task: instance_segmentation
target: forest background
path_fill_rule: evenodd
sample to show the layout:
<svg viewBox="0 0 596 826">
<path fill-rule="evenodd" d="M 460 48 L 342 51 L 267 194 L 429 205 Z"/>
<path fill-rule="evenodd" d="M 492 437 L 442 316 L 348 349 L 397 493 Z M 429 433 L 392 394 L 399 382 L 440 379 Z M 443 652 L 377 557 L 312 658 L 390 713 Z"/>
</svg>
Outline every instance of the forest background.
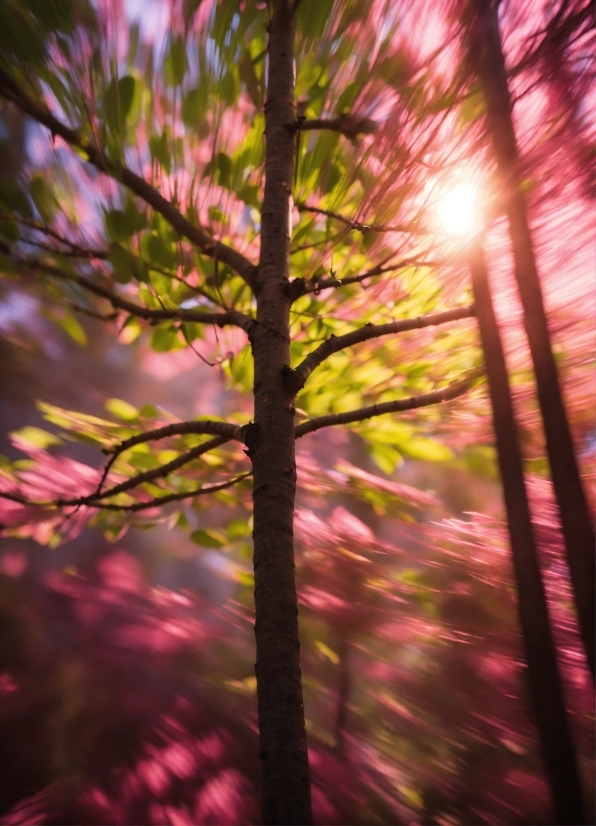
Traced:
<svg viewBox="0 0 596 826">
<path fill-rule="evenodd" d="M 297 564 L 306 715 L 316 822 L 551 822 L 549 795 L 531 718 L 486 392 L 479 380 L 463 398 L 344 429 L 331 428 L 298 441 Z M 71 513 L 7 506 L 2 541 L 3 739 L 7 769 L 1 795 L 7 822 L 250 822 L 259 820 L 252 606 L 250 484 L 248 480 L 189 504 L 131 517 L 76 507 Z M 429 9 L 415 22 L 378 4 L 368 18 L 304 0 L 298 10 L 303 44 L 316 44 L 298 92 L 307 119 L 336 118 L 333 128 L 301 133 L 294 194 L 293 271 L 313 287 L 294 308 L 296 337 L 312 348 L 324 338 L 372 324 L 469 306 L 464 247 L 433 221 L 441 192 L 464 180 L 482 181 L 482 163 L 473 163 L 483 106 L 458 86 L 457 18 Z M 98 447 L 157 425 L 203 417 L 250 422 L 251 353 L 240 330 L 202 331 L 191 323 L 144 325 L 131 317 L 104 320 L 106 309 L 54 280 L 48 290 L 7 265 L 0 312 L 3 351 L 2 428 L 8 475 L 30 499 L 65 497 L 95 488 L 101 463 Z M 206 24 L 224 54 L 238 54 L 210 77 L 209 94 L 222 103 L 210 121 L 180 46 L 191 6 L 153 3 L 145 20 L 135 3 L 105 5 L 102 33 L 136 81 L 129 101 L 112 65 L 102 67 L 106 146 L 117 153 L 124 120 L 150 148 L 150 173 L 183 200 L 189 148 L 173 132 L 196 129 L 206 190 L 196 196 L 197 218 L 216 238 L 231 238 L 253 259 L 260 179 L 242 174 L 263 152 L 255 108 L 262 107 L 266 7 L 255 6 L 244 24 L 236 3 L 221 3 Z M 576 107 L 522 68 L 530 46 L 558 11 L 503 3 L 503 36 L 509 62 L 519 65 L 516 108 L 544 289 L 572 426 L 584 473 L 593 461 L 593 253 L 590 249 L 587 32 L 580 28 L 568 47 Z M 68 148 L 7 104 L 2 107 L 4 239 L 14 245 L 14 217 L 27 254 L 45 248 L 62 265 L 91 244 L 108 246 L 104 275 L 125 290 L 133 252 L 159 266 L 134 273 L 140 297 L 155 312 L 183 299 L 187 309 L 249 300 L 220 261 L 184 260 L 188 252 L 154 215 L 147 226 L 137 204 L 69 160 Z M 585 790 L 593 789 L 592 686 L 579 645 L 533 391 L 503 232 L 496 218 L 486 247 L 513 383 L 551 613 Z M 481 364 L 473 319 L 455 325 L 403 333 L 397 339 L 335 355 L 297 401 L 297 421 L 442 389 Z M 129 506 L 204 481 L 217 486 L 230 466 L 247 470 L 240 450 L 189 466 L 187 474 L 141 486 L 119 500 Z M 153 100 L 156 135 L 142 135 L 144 101 L 137 74 L 151 47 L 162 62 Z M 117 468 L 121 479 L 155 469 L 181 455 L 178 445 L 154 453 L 141 448 Z M 24 8 L 21 33 L 37 21 L 43 40 L 61 19 L 46 20 L 34 2 Z M 60 240 L 36 229 L 66 214 Z M 50 92 L 65 112 L 74 103 L 57 82 Z M 22 36 L 1 46 L 4 54 L 36 46 Z M 561 4 L 566 14 L 579 14 L 581 4 Z M 240 112 L 240 122 L 225 120 L 230 106 Z M 359 192 L 343 185 L 355 177 L 363 184 Z M 84 528 L 91 516 L 105 532 Z M 98 211 L 97 191 L 111 209 Z"/>
</svg>

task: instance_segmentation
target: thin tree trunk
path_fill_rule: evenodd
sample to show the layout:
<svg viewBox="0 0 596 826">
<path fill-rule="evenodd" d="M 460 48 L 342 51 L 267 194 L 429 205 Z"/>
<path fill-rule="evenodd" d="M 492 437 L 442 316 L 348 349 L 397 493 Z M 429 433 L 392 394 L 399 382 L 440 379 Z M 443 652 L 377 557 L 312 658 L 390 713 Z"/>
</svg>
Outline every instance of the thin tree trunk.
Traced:
<svg viewBox="0 0 596 826">
<path fill-rule="evenodd" d="M 294 29 L 288 0 L 275 0 L 269 29 L 267 101 L 265 105 L 266 127 L 265 189 L 261 217 L 261 254 L 256 286 L 257 324 L 251 335 L 255 374 L 254 386 L 255 402 L 254 424 L 247 429 L 245 439 L 253 465 L 256 667 L 261 762 L 263 822 L 267 824 L 312 824 L 310 786 L 299 655 L 298 616 L 293 544 L 293 521 L 296 480 L 293 395 L 283 385 L 284 370 L 290 365 L 289 313 L 290 301 L 288 294 L 291 204 L 294 158 Z"/>
<path fill-rule="evenodd" d="M 540 569 L 523 471 L 523 465 L 504 354 L 494 313 L 485 261 L 481 244 L 477 242 L 470 255 L 474 297 L 489 386 L 500 473 L 503 489 L 518 597 L 518 607 L 532 703 L 547 777 L 550 785 L 557 824 L 580 824 L 585 822 L 582 801 L 581 783 L 563 697 L 563 692 Z"/>
<path fill-rule="evenodd" d="M 351 688 L 351 656 L 352 646 L 350 641 L 341 637 L 338 647 L 339 662 L 338 667 L 339 672 L 338 679 L 336 714 L 334 740 L 335 738 L 335 749 L 338 754 L 343 754 L 345 745 L 345 739 L 344 735 L 346 727 L 348 712 L 348 701 Z"/>
<path fill-rule="evenodd" d="M 483 85 L 487 104 L 487 123 L 492 139 L 494 155 L 505 190 L 505 201 L 512 242 L 516 278 L 524 311 L 524 322 L 529 342 L 537 384 L 537 391 L 544 427 L 550 469 L 560 516 L 581 636 L 591 672 L 594 678 L 596 650 L 595 534 L 575 455 L 571 433 L 564 405 L 550 338 L 542 293 L 536 265 L 525 200 L 522 192 L 518 152 L 512 118 L 512 109 L 498 22 L 498 3 L 493 0 L 473 0 L 475 18 L 470 53 Z"/>
</svg>

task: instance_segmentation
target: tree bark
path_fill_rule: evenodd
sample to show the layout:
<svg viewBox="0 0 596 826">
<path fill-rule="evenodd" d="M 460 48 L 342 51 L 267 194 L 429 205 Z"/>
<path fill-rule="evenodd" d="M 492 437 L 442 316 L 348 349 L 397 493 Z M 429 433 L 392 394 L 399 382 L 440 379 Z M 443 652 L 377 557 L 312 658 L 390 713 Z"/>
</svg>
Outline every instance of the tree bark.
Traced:
<svg viewBox="0 0 596 826">
<path fill-rule="evenodd" d="M 265 189 L 261 215 L 261 253 L 255 290 L 257 301 L 257 323 L 251 334 L 255 370 L 254 391 L 255 401 L 254 424 L 247 428 L 245 440 L 253 466 L 254 537 L 256 669 L 260 740 L 263 822 L 267 824 L 312 824 L 309 774 L 299 654 L 298 615 L 293 546 L 293 522 L 296 479 L 293 394 L 284 385 L 283 377 L 290 364 L 289 309 L 289 269 L 291 202 L 294 162 L 294 28 L 288 0 L 275 0 L 269 28 L 267 101 L 265 105 L 266 127 Z"/>
<path fill-rule="evenodd" d="M 524 311 L 524 322 L 532 357 L 552 479 L 560 516 L 581 636 L 590 669 L 594 678 L 596 650 L 595 549 L 595 534 L 575 455 L 571 433 L 564 405 L 554 357 L 532 242 L 525 199 L 522 191 L 518 152 L 512 117 L 512 107 L 498 22 L 498 3 L 493 0 L 473 0 L 474 15 L 470 52 L 483 86 L 487 105 L 487 125 L 491 136 L 494 155 L 503 185 L 515 266 L 515 273 Z"/>
<path fill-rule="evenodd" d="M 470 262 L 476 310 L 489 386 L 499 466 L 503 489 L 518 598 L 518 608 L 532 704 L 545 768 L 551 791 L 557 824 L 585 824 L 580 776 L 564 703 L 563 692 L 540 569 L 523 471 L 523 465 L 504 354 L 493 308 L 485 261 L 481 244 L 477 241 L 470 255 Z"/>
</svg>

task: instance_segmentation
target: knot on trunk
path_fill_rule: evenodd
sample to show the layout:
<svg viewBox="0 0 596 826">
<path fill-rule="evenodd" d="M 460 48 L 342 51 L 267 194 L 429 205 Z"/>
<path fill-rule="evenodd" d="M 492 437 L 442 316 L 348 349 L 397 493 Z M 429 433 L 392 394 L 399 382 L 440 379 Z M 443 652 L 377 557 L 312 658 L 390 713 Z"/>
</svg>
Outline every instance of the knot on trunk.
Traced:
<svg viewBox="0 0 596 826">
<path fill-rule="evenodd" d="M 253 422 L 249 422 L 248 424 L 243 426 L 240 430 L 241 439 L 246 446 L 244 453 L 248 456 L 248 458 L 252 459 L 254 455 L 254 450 L 257 446 L 260 440 L 260 426 Z"/>
</svg>

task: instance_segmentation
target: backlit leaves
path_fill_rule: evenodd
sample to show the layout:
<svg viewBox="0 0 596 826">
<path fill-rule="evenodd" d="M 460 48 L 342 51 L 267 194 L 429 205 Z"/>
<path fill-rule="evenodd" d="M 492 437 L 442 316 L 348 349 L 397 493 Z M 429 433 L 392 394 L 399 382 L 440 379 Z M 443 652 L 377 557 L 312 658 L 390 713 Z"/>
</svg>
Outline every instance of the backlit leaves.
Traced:
<svg viewBox="0 0 596 826">
<path fill-rule="evenodd" d="M 104 98 L 104 108 L 107 125 L 114 133 L 124 134 L 125 127 L 127 118 L 130 112 L 135 92 L 135 81 L 132 76 L 127 75 L 119 79 L 113 79 L 108 86 Z"/>
</svg>

